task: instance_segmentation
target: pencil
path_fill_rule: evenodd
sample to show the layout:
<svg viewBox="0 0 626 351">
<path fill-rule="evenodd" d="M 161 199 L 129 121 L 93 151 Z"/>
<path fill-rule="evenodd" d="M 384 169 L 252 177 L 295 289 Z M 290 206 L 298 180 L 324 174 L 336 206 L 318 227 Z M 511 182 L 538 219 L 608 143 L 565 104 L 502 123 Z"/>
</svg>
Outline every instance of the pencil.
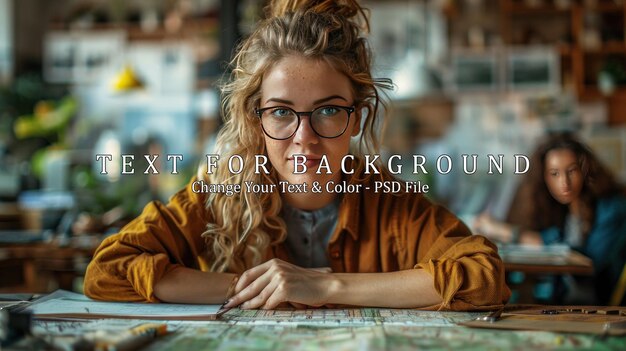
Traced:
<svg viewBox="0 0 626 351">
<path fill-rule="evenodd" d="M 113 340 L 104 340 L 96 342 L 95 349 L 105 351 L 126 351 L 135 350 L 150 342 L 157 337 L 167 333 L 167 325 L 163 324 L 145 324 L 133 328 L 122 336 Z"/>
</svg>

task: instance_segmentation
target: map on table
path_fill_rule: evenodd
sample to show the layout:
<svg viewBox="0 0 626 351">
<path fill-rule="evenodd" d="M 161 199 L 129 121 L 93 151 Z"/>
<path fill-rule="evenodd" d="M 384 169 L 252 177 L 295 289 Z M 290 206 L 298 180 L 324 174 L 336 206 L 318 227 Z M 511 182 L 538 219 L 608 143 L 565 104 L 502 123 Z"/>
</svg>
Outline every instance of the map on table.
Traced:
<svg viewBox="0 0 626 351">
<path fill-rule="evenodd" d="M 376 325 L 383 323 L 389 325 L 431 326 L 452 326 L 475 318 L 486 313 L 424 311 L 403 309 L 355 308 L 353 309 L 318 309 L 296 310 L 246 310 L 234 309 L 221 316 L 223 320 L 240 324 L 250 324 L 307 325 L 337 327 Z"/>
<path fill-rule="evenodd" d="M 590 349 L 626 349 L 626 337 L 599 338 L 592 335 L 555 333 L 544 331 L 507 331 L 469 328 L 456 325 L 457 322 L 467 321 L 488 313 L 442 312 L 390 309 L 363 308 L 357 309 L 274 310 L 270 311 L 234 309 L 225 314 L 225 321 L 163 321 L 171 332 L 167 335 L 159 338 L 142 350 L 258 350 L 377 350 L 454 349 L 473 350 L 496 349 L 517 349 L 521 345 L 531 346 L 535 350 L 551 349 L 550 350 L 579 348 Z M 75 337 L 100 330 L 122 331 L 147 322 L 143 320 L 104 319 L 80 321 L 34 321 L 34 333 L 58 340 L 66 339 L 66 345 L 71 345 Z"/>
</svg>

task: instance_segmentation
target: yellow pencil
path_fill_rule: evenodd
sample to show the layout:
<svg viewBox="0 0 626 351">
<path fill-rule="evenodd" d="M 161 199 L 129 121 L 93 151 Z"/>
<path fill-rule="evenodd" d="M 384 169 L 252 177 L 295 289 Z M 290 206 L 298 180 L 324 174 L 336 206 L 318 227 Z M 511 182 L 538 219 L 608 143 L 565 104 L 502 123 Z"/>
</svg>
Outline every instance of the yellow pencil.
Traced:
<svg viewBox="0 0 626 351">
<path fill-rule="evenodd" d="M 95 346 L 95 350 L 108 351 L 124 351 L 135 350 L 148 343 L 159 336 L 167 333 L 167 325 L 163 324 L 144 324 L 134 328 L 111 340 L 98 340 Z"/>
</svg>

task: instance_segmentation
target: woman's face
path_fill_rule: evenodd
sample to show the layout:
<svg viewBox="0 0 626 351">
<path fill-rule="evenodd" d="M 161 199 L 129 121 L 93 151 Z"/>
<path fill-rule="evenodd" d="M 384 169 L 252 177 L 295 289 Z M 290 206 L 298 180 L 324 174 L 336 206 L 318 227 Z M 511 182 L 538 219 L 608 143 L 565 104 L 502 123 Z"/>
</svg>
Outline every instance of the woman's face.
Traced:
<svg viewBox="0 0 626 351">
<path fill-rule="evenodd" d="M 556 149 L 548 152 L 545 159 L 545 169 L 544 178 L 547 186 L 552 196 L 561 204 L 569 204 L 578 198 L 582 189 L 584 180 L 578 161 L 576 154 L 572 151 L 567 149 Z"/>
<path fill-rule="evenodd" d="M 276 107 L 287 107 L 298 112 L 305 111 L 309 112 L 327 105 L 351 107 L 355 104 L 350 80 L 324 61 L 305 58 L 296 55 L 283 58 L 264 75 L 261 87 L 261 99 L 259 108 Z M 318 181 L 323 186 L 330 180 L 338 181 L 341 177 L 341 160 L 348 152 L 351 138 L 359 133 L 360 125 L 357 111 L 350 113 L 347 127 L 342 135 L 331 139 L 320 137 L 311 127 L 311 114 L 300 115 L 300 124 L 292 136 L 284 140 L 274 140 L 264 133 L 268 158 L 278 173 L 280 180 L 285 180 L 291 183 L 308 183 L 309 189 L 313 181 Z M 294 155 L 306 155 L 307 172 L 303 174 L 294 174 Z M 316 174 L 322 155 L 326 155 L 332 174 L 327 174 L 323 168 L 320 174 Z M 272 116 L 278 118 L 285 114 L 287 110 L 271 109 Z M 330 108 L 321 110 L 324 116 L 338 110 Z"/>
</svg>

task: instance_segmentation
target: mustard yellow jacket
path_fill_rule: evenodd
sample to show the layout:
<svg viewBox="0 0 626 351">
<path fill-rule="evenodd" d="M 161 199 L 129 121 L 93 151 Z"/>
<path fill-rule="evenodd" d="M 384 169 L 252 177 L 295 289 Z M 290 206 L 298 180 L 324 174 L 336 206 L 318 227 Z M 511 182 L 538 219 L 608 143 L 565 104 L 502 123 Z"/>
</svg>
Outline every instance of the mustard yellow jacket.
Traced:
<svg viewBox="0 0 626 351">
<path fill-rule="evenodd" d="M 420 194 L 404 193 L 394 194 L 374 193 L 374 180 L 392 180 L 389 175 L 369 176 L 363 183 L 369 190 L 344 195 L 339 208 L 338 223 L 328 245 L 329 258 L 333 272 L 359 273 L 386 272 L 411 269 L 423 269 L 433 276 L 435 287 L 444 301 L 441 305 L 427 307 L 427 309 L 462 310 L 481 310 L 497 308 L 508 301 L 511 293 L 505 283 L 505 271 L 496 247 L 484 237 L 472 234 L 462 222 L 446 209 L 432 203 Z M 167 205 L 157 202 L 148 203 L 141 215 L 126 226 L 119 233 L 105 239 L 97 250 L 86 272 L 84 291 L 87 296 L 100 300 L 160 302 L 154 294 L 154 285 L 177 265 L 207 271 L 210 264 L 207 260 L 205 242 L 201 235 L 212 218 L 205 207 L 206 194 L 194 193 L 189 185 L 172 197 Z M 266 257 L 291 261 L 283 243 L 269 248 Z M 356 182 L 356 178 L 347 176 L 350 182 Z"/>
</svg>

